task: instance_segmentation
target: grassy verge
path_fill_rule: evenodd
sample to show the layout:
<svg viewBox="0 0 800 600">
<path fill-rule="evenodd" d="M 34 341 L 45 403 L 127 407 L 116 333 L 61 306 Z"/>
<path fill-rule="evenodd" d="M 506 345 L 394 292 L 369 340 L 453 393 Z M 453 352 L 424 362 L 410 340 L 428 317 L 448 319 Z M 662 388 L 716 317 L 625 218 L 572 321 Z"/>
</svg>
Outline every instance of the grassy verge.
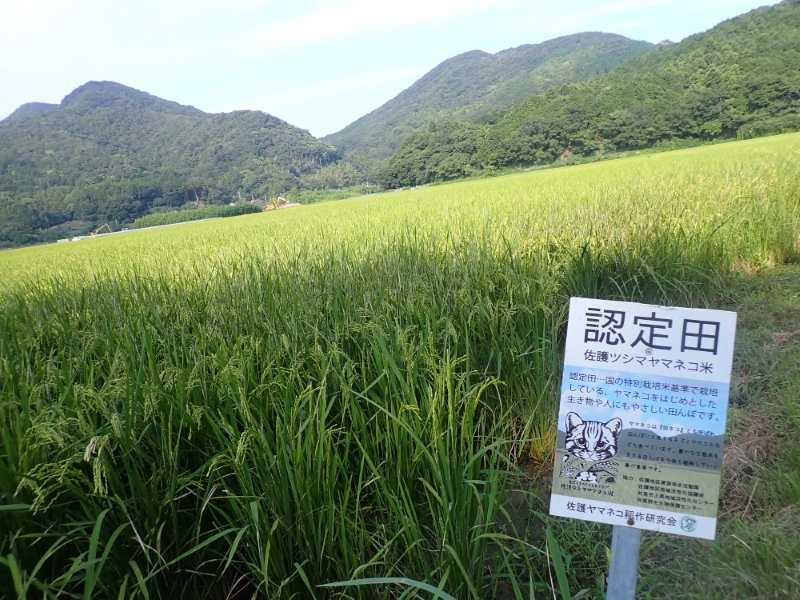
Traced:
<svg viewBox="0 0 800 600">
<path fill-rule="evenodd" d="M 800 266 L 787 266 L 759 273 L 740 280 L 738 294 L 739 330 L 737 335 L 736 364 L 726 445 L 718 539 L 714 543 L 677 540 L 662 543 L 645 556 L 644 572 L 651 577 L 643 597 L 652 598 L 742 599 L 753 598 L 795 598 L 800 592 L 800 422 Z"/>
</svg>

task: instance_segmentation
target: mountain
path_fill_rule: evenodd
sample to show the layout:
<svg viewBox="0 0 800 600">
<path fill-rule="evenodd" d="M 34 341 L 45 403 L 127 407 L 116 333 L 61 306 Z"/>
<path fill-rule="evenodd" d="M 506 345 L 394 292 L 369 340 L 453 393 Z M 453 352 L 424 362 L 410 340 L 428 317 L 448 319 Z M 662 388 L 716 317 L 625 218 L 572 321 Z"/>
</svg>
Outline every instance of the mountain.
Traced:
<svg viewBox="0 0 800 600">
<path fill-rule="evenodd" d="M 125 224 L 148 212 L 182 205 L 189 201 L 220 203 L 240 198 L 273 196 L 300 185 L 303 179 L 325 168 L 331 169 L 339 158 L 336 149 L 276 117 L 257 111 L 240 111 L 224 114 L 210 114 L 112 82 L 89 82 L 67 95 L 59 105 L 36 103 L 24 105 L 0 124 L 0 247 L 50 239 L 62 232 L 43 233 L 64 223 L 78 221 L 83 229 L 103 222 Z"/>
<path fill-rule="evenodd" d="M 466 120 L 504 109 L 514 103 L 546 90 L 550 86 L 579 81 L 605 73 L 628 59 L 644 54 L 653 48 L 650 43 L 630 40 L 620 35 L 601 33 L 582 33 L 554 39 L 538 44 L 520 46 L 492 54 L 476 50 L 460 54 L 441 63 L 403 92 L 374 111 L 362 117 L 340 131 L 321 138 L 341 149 L 369 158 L 384 159 L 392 155 L 408 135 L 427 126 L 430 121 L 451 118 Z"/>
<path fill-rule="evenodd" d="M 27 119 L 46 114 L 55 110 L 56 110 L 60 105 L 37 102 L 32 102 L 21 106 L 5 119 L 6 122 L 22 121 Z"/>
<path fill-rule="evenodd" d="M 675 44 L 665 44 L 623 64 L 602 76 L 583 82 L 553 87 L 511 107 L 492 122 L 439 122 L 409 136 L 389 162 L 379 179 L 386 187 L 400 187 L 464 177 L 507 166 L 545 164 L 568 157 L 590 157 L 610 151 L 631 150 L 666 145 L 739 137 L 744 138 L 800 129 L 800 0 L 785 0 L 775 6 L 757 9 Z"/>
</svg>

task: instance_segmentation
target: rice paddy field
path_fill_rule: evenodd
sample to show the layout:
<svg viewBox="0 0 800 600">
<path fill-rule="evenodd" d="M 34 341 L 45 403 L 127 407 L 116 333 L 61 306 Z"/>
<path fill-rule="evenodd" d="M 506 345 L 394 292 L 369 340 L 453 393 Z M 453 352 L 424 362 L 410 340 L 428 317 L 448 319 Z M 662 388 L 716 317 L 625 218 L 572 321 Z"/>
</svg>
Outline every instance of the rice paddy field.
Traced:
<svg viewBox="0 0 800 600">
<path fill-rule="evenodd" d="M 562 530 L 523 489 L 530 466 L 546 470 L 553 451 L 560 354 L 568 300 L 573 295 L 703 307 L 727 300 L 733 278 L 800 259 L 800 135 L 794 134 L 312 205 L 278 211 L 0 253 L 0 590 L 15 590 L 3 597 L 129 598 L 566 598 L 584 588 L 584 597 L 602 597 L 595 567 L 568 549 Z M 526 526 L 519 528 L 511 506 L 522 497 L 529 504 Z M 596 541 L 608 532 L 598 525 L 582 524 L 578 535 Z M 323 585 L 354 580 L 360 585 Z"/>
</svg>

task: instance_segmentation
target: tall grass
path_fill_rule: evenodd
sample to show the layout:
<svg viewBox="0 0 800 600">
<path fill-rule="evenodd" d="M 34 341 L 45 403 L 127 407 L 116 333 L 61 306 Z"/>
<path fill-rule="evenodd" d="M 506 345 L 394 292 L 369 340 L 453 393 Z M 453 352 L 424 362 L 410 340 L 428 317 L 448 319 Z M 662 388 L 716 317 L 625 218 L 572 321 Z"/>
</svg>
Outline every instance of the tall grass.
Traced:
<svg viewBox="0 0 800 600">
<path fill-rule="evenodd" d="M 800 136 L 784 137 L 372 197 L 73 244 L 4 252 L 0 259 L 0 586 L 22 596 L 119 597 L 410 598 L 414 584 L 322 588 L 320 584 L 373 577 L 394 577 L 431 584 L 457 598 L 522 597 L 551 588 L 546 563 L 563 564 L 554 544 L 526 545 L 498 533 L 516 459 L 546 460 L 553 446 L 555 394 L 566 305 L 570 295 L 700 304 L 723 289 L 729 269 L 796 260 L 800 219 Z"/>
</svg>

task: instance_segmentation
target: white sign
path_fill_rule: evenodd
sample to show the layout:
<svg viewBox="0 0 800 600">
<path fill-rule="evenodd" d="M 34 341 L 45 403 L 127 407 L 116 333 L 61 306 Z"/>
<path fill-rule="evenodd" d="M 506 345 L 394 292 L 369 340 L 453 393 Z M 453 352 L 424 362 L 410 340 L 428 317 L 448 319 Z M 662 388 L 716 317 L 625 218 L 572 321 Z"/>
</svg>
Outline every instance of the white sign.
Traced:
<svg viewBox="0 0 800 600">
<path fill-rule="evenodd" d="M 725 311 L 669 307 L 572 297 L 570 305 L 550 514 L 709 539 L 715 536 L 720 477 L 737 313 Z"/>
</svg>

